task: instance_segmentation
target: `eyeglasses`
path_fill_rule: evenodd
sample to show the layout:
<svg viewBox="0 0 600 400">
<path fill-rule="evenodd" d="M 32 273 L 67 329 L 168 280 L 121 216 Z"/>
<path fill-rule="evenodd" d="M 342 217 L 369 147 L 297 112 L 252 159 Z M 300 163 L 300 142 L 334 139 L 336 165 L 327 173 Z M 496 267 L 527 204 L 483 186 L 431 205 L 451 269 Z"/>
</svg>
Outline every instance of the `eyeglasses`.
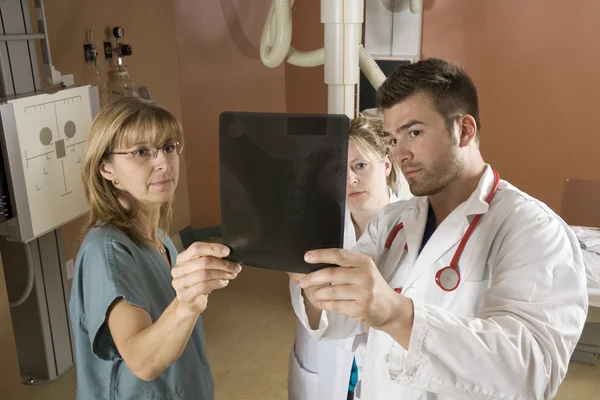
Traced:
<svg viewBox="0 0 600 400">
<path fill-rule="evenodd" d="M 159 150 L 163 151 L 167 157 L 172 157 L 177 156 L 182 153 L 183 147 L 180 142 L 170 142 L 161 147 L 141 147 L 135 150 L 128 152 L 111 152 L 108 154 L 115 155 L 128 155 L 133 158 L 137 160 L 149 160 L 157 157 Z"/>
</svg>

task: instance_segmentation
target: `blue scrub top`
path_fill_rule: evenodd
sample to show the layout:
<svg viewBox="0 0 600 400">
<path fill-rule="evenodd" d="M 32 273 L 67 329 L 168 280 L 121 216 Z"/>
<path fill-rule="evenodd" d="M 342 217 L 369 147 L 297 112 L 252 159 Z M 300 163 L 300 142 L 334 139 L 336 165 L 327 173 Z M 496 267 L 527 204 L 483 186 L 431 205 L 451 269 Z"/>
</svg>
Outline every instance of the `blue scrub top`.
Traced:
<svg viewBox="0 0 600 400">
<path fill-rule="evenodd" d="M 161 231 L 158 236 L 169 251 L 171 266 L 166 265 L 158 250 L 145 248 L 136 244 L 119 229 L 109 226 L 92 228 L 86 236 L 77 255 L 75 272 L 69 304 L 76 350 L 77 388 L 77 399 L 127 400 L 131 399 L 214 400 L 213 376 L 206 357 L 203 324 L 200 317 L 181 356 L 155 380 L 147 382 L 136 377 L 125 364 L 114 343 L 105 318 L 108 309 L 115 300 L 120 298 L 147 311 L 153 322 L 157 321 L 167 307 L 175 299 L 176 294 L 171 284 L 172 279 L 170 269 L 175 263 L 177 251 L 169 238 Z"/>
</svg>

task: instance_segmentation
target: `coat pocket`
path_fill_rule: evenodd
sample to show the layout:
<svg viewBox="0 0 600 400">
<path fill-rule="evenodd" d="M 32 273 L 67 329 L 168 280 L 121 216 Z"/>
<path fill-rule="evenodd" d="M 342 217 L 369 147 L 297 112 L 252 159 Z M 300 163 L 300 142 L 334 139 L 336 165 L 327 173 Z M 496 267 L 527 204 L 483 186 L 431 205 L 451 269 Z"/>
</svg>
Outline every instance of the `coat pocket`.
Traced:
<svg viewBox="0 0 600 400">
<path fill-rule="evenodd" d="M 447 294 L 444 300 L 444 307 L 453 313 L 458 316 L 472 318 L 478 316 L 478 312 L 483 300 L 483 295 L 489 284 L 489 280 L 480 281 L 468 281 L 462 282 L 456 290 Z"/>
<path fill-rule="evenodd" d="M 318 373 L 309 371 L 300 364 L 294 349 L 292 349 L 290 357 L 288 379 L 288 400 L 306 400 L 317 399 L 318 393 Z"/>
</svg>

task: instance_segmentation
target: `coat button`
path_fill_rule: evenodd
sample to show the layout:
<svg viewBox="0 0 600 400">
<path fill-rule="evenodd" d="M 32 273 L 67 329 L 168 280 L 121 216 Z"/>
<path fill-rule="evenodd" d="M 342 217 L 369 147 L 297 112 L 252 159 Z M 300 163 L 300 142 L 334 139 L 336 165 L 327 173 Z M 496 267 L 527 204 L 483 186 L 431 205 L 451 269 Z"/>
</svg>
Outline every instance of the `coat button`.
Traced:
<svg viewBox="0 0 600 400">
<path fill-rule="evenodd" d="M 385 357 L 385 361 L 388 362 L 389 362 L 389 354 L 386 354 Z"/>
</svg>

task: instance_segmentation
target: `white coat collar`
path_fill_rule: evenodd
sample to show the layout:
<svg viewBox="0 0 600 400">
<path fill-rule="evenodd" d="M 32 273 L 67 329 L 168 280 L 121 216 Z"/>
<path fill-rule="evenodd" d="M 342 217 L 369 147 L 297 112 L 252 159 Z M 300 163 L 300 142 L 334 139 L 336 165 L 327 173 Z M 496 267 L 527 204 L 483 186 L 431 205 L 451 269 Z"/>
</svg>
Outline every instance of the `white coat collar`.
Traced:
<svg viewBox="0 0 600 400">
<path fill-rule="evenodd" d="M 489 209 L 489 205 L 486 201 L 494 185 L 494 171 L 490 165 L 486 164 L 485 169 L 476 189 L 471 195 L 459 208 L 462 206 L 464 215 L 468 216 L 486 213 Z"/>
<path fill-rule="evenodd" d="M 389 197 L 390 200 L 389 203 L 394 203 L 400 200 L 394 193 L 391 188 L 388 187 Z"/>
<path fill-rule="evenodd" d="M 345 213 L 344 240 L 343 247 L 346 249 L 352 249 L 355 245 L 357 241 L 356 234 L 350 211 L 347 204 L 345 208 Z M 394 194 L 392 190 L 388 186 L 389 200 L 389 204 L 399 201 L 399 198 Z"/>
<path fill-rule="evenodd" d="M 485 213 L 489 210 L 489 206 L 486 200 L 492 189 L 494 184 L 494 173 L 492 167 L 487 163 L 484 172 L 476 188 L 465 202 L 461 203 L 451 214 L 459 213 L 464 216 L 468 216 Z M 421 209 L 428 210 L 429 202 L 428 197 L 424 196 L 425 197 L 417 197 L 411 206 L 407 207 L 403 212 L 403 214 L 412 212 L 416 209 Z"/>
</svg>

